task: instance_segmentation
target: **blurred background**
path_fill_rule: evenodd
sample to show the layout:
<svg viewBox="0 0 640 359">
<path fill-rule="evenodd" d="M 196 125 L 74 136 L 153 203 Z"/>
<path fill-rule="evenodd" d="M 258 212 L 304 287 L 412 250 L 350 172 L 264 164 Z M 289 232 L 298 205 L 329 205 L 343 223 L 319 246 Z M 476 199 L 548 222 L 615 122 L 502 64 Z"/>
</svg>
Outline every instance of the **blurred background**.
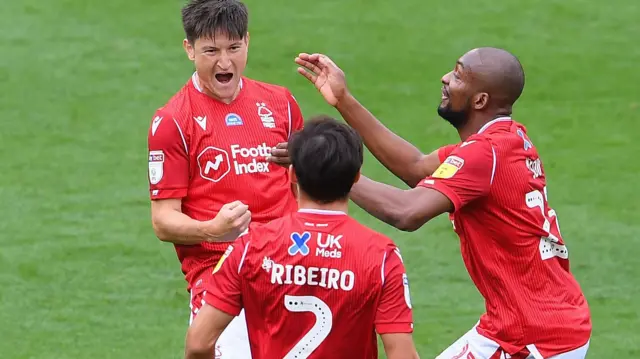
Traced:
<svg viewBox="0 0 640 359">
<path fill-rule="evenodd" d="M 194 69 L 182 50 L 181 0 L 161 1 L 1 0 L 0 13 L 0 358 L 181 358 L 189 315 L 188 295 L 173 247 L 156 239 L 149 223 L 146 134 L 153 114 L 186 82 Z M 547 174 L 550 205 L 557 211 L 563 235 L 569 246 L 573 269 L 591 304 L 594 328 L 589 359 L 640 358 L 639 312 L 640 202 L 637 183 L 640 173 L 640 89 L 640 45 L 640 3 L 635 0 L 588 1 L 584 0 L 517 1 L 325 0 L 312 3 L 290 0 L 248 0 L 251 38 L 247 76 L 290 87 L 307 117 L 322 112 L 336 115 L 307 81 L 295 73 L 294 57 L 300 52 L 326 52 L 344 69 L 353 93 L 388 126 L 426 152 L 458 140 L 455 130 L 436 115 L 442 75 L 452 69 L 457 58 L 476 46 L 499 46 L 519 56 L 528 77 L 525 92 L 515 108 L 514 118 L 525 124 L 543 159 Z M 415 336 L 422 358 L 433 358 L 476 323 L 484 303 L 465 271 L 451 224 L 444 215 L 414 233 L 401 233 L 354 208 L 356 218 L 392 237 L 402 248 L 409 273 L 415 316 Z M 365 175 L 391 184 L 402 185 L 368 155 L 364 169 Z"/>
</svg>

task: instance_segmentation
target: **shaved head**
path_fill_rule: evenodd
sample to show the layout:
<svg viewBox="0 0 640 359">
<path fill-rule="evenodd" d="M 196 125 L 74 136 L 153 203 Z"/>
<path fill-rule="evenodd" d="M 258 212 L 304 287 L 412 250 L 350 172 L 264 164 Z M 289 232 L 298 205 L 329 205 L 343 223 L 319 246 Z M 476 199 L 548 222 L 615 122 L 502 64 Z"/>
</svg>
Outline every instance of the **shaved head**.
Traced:
<svg viewBox="0 0 640 359">
<path fill-rule="evenodd" d="M 472 85 L 476 91 L 488 93 L 495 106 L 510 109 L 520 96 L 523 91 L 525 80 L 524 72 L 522 66 L 517 57 L 505 50 L 491 47 L 485 47 L 472 50 L 465 54 L 460 60 L 461 64 L 465 71 L 469 71 L 472 79 Z"/>
</svg>

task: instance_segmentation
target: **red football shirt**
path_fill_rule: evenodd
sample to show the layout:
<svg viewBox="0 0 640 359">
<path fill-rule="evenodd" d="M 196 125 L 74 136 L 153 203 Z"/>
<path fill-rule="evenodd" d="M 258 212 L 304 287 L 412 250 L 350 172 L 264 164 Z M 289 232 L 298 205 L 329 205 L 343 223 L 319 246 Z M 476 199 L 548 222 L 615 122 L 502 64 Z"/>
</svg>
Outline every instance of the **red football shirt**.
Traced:
<svg viewBox="0 0 640 359">
<path fill-rule="evenodd" d="M 272 147 L 279 143 L 288 141 L 290 135 L 303 127 L 303 118 L 299 107 L 290 92 L 285 88 L 252 80 L 243 77 L 239 94 L 232 103 L 226 104 L 209 97 L 200 90 L 194 75 L 184 87 L 156 112 L 148 134 L 150 199 L 182 198 L 182 212 L 196 220 L 212 220 L 224 204 L 238 200 L 248 205 L 254 222 L 266 222 L 297 210 L 297 203 L 291 189 L 286 168 L 265 161 Z M 189 246 L 175 245 L 177 254 L 189 284 L 207 267 L 215 265 L 229 243 L 203 243 Z"/>
<path fill-rule="evenodd" d="M 420 186 L 436 189 L 449 198 L 456 208 L 451 217 L 455 232 L 460 236 L 462 257 L 469 274 L 486 301 L 486 313 L 482 316 L 477 330 L 481 334 L 496 341 L 509 353 L 516 353 L 528 345 L 535 345 L 545 358 L 583 345 L 590 339 L 591 323 L 588 305 L 579 285 L 569 270 L 568 252 L 559 230 L 555 211 L 548 205 L 545 173 L 537 151 L 528 137 L 524 126 L 506 117 L 493 120 L 461 144 L 442 147 L 439 152 L 442 164 L 431 176 L 420 182 Z"/>
<path fill-rule="evenodd" d="M 360 224 L 342 212 L 307 210 L 300 211 L 263 226 L 252 226 L 248 234 L 239 238 L 227 251 L 216 267 L 208 283 L 204 302 L 232 315 L 237 315 L 244 306 L 253 358 L 349 358 L 378 358 L 376 334 L 413 332 L 411 305 L 407 276 L 398 249 L 390 239 Z"/>
</svg>

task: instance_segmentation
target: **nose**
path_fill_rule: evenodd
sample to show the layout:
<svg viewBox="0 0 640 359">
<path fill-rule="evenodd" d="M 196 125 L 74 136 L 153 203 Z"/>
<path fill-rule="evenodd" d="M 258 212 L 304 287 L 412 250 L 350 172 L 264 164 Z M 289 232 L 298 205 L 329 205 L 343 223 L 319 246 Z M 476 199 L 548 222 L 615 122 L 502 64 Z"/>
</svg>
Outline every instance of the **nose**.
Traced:
<svg viewBox="0 0 640 359">
<path fill-rule="evenodd" d="M 231 65 L 231 61 L 230 58 L 226 52 L 223 52 L 220 57 L 217 63 L 218 67 L 219 67 L 223 70 L 227 70 L 229 69 Z"/>
<path fill-rule="evenodd" d="M 450 72 L 446 73 L 441 79 L 441 82 L 446 85 L 450 84 L 449 83 L 449 79 L 452 72 Z"/>
</svg>

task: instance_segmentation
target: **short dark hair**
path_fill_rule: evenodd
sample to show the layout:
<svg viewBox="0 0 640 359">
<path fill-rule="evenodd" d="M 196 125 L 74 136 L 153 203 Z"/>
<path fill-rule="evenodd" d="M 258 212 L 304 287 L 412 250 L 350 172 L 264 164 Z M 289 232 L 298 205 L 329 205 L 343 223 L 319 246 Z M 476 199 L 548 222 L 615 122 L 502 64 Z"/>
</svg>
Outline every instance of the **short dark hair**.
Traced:
<svg viewBox="0 0 640 359">
<path fill-rule="evenodd" d="M 322 203 L 328 203 L 347 198 L 362 166 L 363 160 L 363 143 L 357 132 L 350 127 L 326 115 L 318 115 L 306 122 L 303 129 L 293 134 L 288 145 L 289 153 L 300 190 L 309 196 L 312 200 Z"/>
<path fill-rule="evenodd" d="M 242 2 L 235 0 L 192 0 L 182 8 L 182 19 L 184 31 L 188 41 L 192 44 L 198 39 L 204 37 L 214 38 L 216 32 L 221 32 L 227 34 L 231 39 L 238 40 L 242 39 L 247 35 L 248 27 L 248 11 L 246 7 Z"/>
</svg>

